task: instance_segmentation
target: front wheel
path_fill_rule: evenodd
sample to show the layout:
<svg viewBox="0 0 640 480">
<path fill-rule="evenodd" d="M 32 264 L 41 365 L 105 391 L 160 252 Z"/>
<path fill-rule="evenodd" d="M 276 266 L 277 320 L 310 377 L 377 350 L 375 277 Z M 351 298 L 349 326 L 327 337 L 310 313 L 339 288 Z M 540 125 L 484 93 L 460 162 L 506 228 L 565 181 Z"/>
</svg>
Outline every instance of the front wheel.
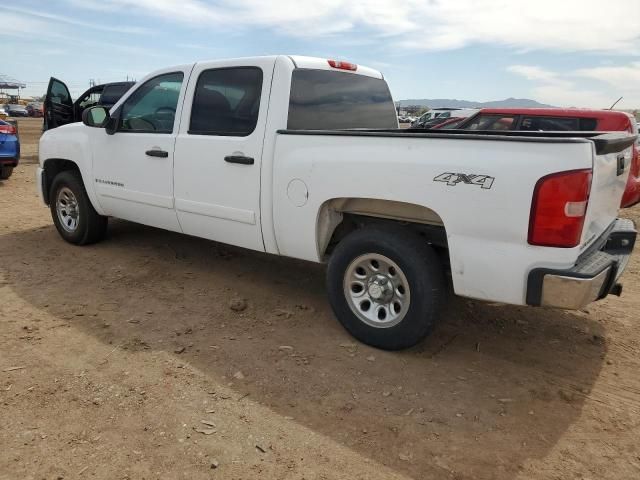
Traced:
<svg viewBox="0 0 640 480">
<path fill-rule="evenodd" d="M 98 214 L 93 207 L 91 203 L 79 174 L 71 171 L 63 171 L 54 178 L 49 195 L 51 213 L 55 226 L 62 238 L 72 244 L 83 245 L 97 242 L 105 237 L 107 225 L 107 218 Z"/>
<path fill-rule="evenodd" d="M 366 344 L 386 350 L 397 350 L 413 346 L 423 339 L 432 329 L 439 314 L 445 291 L 445 282 L 441 261 L 431 247 L 420 236 L 403 227 L 391 228 L 372 226 L 355 231 L 340 242 L 331 257 L 327 273 L 327 285 L 330 303 L 337 318 L 354 337 Z"/>
</svg>

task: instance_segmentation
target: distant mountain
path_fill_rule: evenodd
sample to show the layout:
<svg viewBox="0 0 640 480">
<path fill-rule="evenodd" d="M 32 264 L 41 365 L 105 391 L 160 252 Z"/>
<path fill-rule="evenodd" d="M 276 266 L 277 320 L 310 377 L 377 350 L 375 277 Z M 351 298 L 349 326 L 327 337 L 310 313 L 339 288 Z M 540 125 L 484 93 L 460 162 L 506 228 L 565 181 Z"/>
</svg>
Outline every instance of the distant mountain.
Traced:
<svg viewBox="0 0 640 480">
<path fill-rule="evenodd" d="M 458 108 L 553 108 L 553 106 L 540 103 L 534 100 L 528 99 L 509 98 L 502 100 L 485 102 L 451 99 L 413 99 L 401 100 L 397 102 L 401 107 L 412 106 L 420 106 L 432 108 L 441 108 L 445 107 Z"/>
</svg>

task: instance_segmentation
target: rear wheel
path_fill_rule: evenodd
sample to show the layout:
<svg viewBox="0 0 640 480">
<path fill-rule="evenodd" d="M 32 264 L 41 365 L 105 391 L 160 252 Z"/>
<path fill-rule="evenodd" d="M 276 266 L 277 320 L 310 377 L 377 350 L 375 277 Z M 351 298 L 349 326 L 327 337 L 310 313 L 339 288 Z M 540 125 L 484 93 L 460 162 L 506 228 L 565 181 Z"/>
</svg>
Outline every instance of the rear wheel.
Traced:
<svg viewBox="0 0 640 480">
<path fill-rule="evenodd" d="M 401 228 L 367 227 L 350 234 L 339 243 L 332 255 L 327 273 L 328 291 L 331 305 L 337 318 L 352 335 L 364 343 L 386 350 L 396 350 L 411 347 L 423 339 L 432 329 L 439 314 L 445 290 L 444 274 L 440 260 L 431 247 L 420 237 L 409 230 Z"/>
<path fill-rule="evenodd" d="M 49 195 L 51 214 L 55 225 L 62 238 L 71 243 L 78 245 L 94 243 L 103 239 L 106 233 L 107 223 L 107 218 L 98 214 L 93 207 L 89 199 L 79 174 L 71 171 L 63 171 L 54 178 Z"/>
<path fill-rule="evenodd" d="M 12 166 L 2 166 L 4 167 L 0 167 L 0 180 L 7 180 L 12 175 L 14 167 Z"/>
</svg>

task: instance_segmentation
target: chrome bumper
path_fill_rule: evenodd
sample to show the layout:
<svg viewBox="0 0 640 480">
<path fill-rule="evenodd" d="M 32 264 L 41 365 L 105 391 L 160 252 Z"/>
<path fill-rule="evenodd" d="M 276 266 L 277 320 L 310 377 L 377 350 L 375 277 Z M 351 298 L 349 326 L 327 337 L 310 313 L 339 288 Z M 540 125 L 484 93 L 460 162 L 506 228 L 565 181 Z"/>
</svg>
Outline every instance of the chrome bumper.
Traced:
<svg viewBox="0 0 640 480">
<path fill-rule="evenodd" d="M 567 270 L 557 270 L 542 268 L 534 269 L 529 273 L 527 292 L 527 304 L 534 306 L 543 306 L 570 309 L 579 309 L 592 302 L 603 298 L 610 294 L 621 295 L 622 287 L 618 282 L 627 264 L 635 243 L 637 232 L 632 221 L 625 219 L 617 219 L 602 237 L 580 256 L 575 266 Z"/>
</svg>

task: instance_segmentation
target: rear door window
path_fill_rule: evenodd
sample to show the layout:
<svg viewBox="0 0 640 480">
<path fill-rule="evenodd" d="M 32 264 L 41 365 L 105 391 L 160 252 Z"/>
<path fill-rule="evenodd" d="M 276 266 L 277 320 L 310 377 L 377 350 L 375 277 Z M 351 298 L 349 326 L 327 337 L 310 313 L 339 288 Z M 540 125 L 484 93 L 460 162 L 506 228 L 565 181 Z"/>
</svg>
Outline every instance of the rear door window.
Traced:
<svg viewBox="0 0 640 480">
<path fill-rule="evenodd" d="M 351 73 L 325 70 L 297 69 L 292 72 L 292 79 L 287 128 L 297 130 L 304 129 L 319 130 L 365 128 L 393 129 L 397 128 L 396 110 L 386 82 L 382 79 Z"/>
<path fill-rule="evenodd" d="M 263 79 L 262 69 L 255 67 L 233 67 L 228 68 L 205 70 L 201 74 L 196 85 L 188 134 L 231 136 L 249 136 L 257 126 Z"/>
</svg>

